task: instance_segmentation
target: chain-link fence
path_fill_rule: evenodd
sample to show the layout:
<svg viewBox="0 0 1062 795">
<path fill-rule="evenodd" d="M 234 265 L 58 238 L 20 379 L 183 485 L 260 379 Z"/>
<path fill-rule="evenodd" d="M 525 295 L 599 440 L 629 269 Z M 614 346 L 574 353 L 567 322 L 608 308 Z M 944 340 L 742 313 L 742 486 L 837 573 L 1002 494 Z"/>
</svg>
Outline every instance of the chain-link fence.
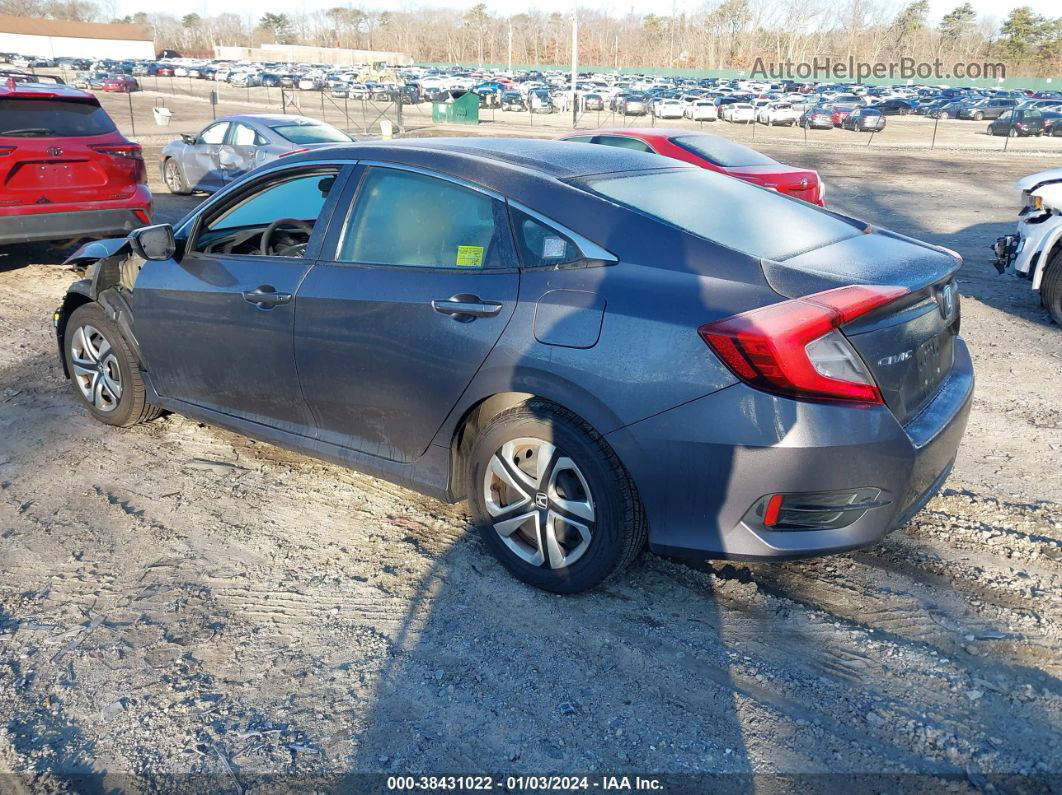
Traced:
<svg viewBox="0 0 1062 795">
<path fill-rule="evenodd" d="M 484 98 L 479 111 L 478 133 L 527 134 L 539 137 L 559 136 L 575 129 L 670 128 L 709 131 L 752 145 L 777 143 L 800 145 L 1062 153 L 1062 120 L 1051 109 L 1010 111 L 995 119 L 907 114 L 887 115 L 882 129 L 863 130 L 836 117 L 827 126 L 790 122 L 767 125 L 762 118 L 749 121 L 698 121 L 687 117 L 660 119 L 649 110 L 635 113 L 621 106 L 611 106 L 607 99 L 592 108 L 580 103 L 574 112 L 562 102 L 536 107 L 524 102 L 508 105 L 496 98 Z M 93 88 L 122 127 L 135 135 L 194 132 L 213 117 L 243 113 L 298 114 L 320 119 L 359 137 L 388 133 L 413 135 L 455 131 L 432 122 L 432 103 L 394 94 L 275 86 L 245 86 L 188 77 L 139 76 L 140 91 L 118 99 Z M 61 75 L 69 82 L 78 84 L 74 74 Z M 154 114 L 155 107 L 170 113 Z"/>
</svg>

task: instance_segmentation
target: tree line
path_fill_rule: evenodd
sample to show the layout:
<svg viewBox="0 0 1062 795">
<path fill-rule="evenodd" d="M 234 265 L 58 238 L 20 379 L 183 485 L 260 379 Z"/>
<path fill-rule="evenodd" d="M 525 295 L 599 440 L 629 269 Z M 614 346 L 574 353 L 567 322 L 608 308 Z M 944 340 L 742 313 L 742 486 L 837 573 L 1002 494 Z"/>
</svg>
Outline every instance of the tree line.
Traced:
<svg viewBox="0 0 1062 795">
<path fill-rule="evenodd" d="M 1001 21 L 980 16 L 969 2 L 958 5 L 936 22 L 929 19 L 929 0 L 914 0 L 897 11 L 889 0 L 846 0 L 831 6 L 816 0 L 716 0 L 694 13 L 614 15 L 590 8 L 578 8 L 580 63 L 609 68 L 657 67 L 662 68 L 748 69 L 755 61 L 809 63 L 817 57 L 848 58 L 874 63 L 908 56 L 920 61 L 964 62 L 1004 61 L 1013 75 L 1058 76 L 1062 71 L 1062 17 L 1044 17 L 1025 5 L 1014 8 Z M 158 47 L 195 55 L 212 55 L 216 45 L 254 46 L 267 42 L 406 52 L 418 61 L 476 65 L 513 63 L 518 66 L 569 63 L 572 16 L 531 10 L 511 15 L 493 14 L 482 3 L 462 12 L 437 7 L 406 11 L 379 11 L 347 5 L 300 13 L 268 12 L 251 16 L 223 13 L 213 16 L 138 13 L 116 19 L 112 8 L 119 0 L 0 0 L 0 13 L 82 20 L 133 22 L 152 29 Z"/>
</svg>

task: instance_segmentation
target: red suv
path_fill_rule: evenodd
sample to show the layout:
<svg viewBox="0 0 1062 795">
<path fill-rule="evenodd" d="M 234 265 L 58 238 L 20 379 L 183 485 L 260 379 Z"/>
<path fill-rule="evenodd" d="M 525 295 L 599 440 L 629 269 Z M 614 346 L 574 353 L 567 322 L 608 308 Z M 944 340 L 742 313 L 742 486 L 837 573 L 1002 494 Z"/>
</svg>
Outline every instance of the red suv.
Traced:
<svg viewBox="0 0 1062 795">
<path fill-rule="evenodd" d="M 81 238 L 123 236 L 133 229 L 150 223 L 151 199 L 141 147 L 125 138 L 92 94 L 64 86 L 9 82 L 0 85 L 0 245 L 36 241 L 63 241 Z"/>
</svg>

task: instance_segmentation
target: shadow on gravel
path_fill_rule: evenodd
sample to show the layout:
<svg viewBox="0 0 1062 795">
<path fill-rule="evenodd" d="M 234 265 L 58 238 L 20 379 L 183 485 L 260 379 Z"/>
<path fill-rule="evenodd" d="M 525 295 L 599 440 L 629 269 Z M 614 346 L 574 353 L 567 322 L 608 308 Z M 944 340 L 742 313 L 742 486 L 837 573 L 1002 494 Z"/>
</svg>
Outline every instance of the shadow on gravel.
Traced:
<svg viewBox="0 0 1062 795">
<path fill-rule="evenodd" d="M 878 154 L 875 159 L 882 171 L 913 177 L 924 176 L 928 180 L 939 180 L 942 174 L 948 174 L 949 186 L 946 195 L 927 199 L 923 193 L 920 201 L 912 201 L 913 187 L 887 187 L 881 184 L 865 185 L 857 194 L 847 194 L 841 211 L 927 242 L 955 249 L 965 259 L 959 274 L 960 293 L 983 303 L 1037 324 L 1051 326 L 1050 316 L 1040 303 L 1039 294 L 1032 291 L 1028 282 L 1012 275 L 999 275 L 991 263 L 994 257 L 990 247 L 1000 236 L 1014 232 L 1017 222 L 1018 194 L 1009 183 L 1028 173 L 1038 170 L 1039 166 L 1026 166 L 1020 161 L 1007 165 L 1014 173 L 1005 190 L 996 192 L 992 199 L 1006 208 L 1006 221 L 980 223 L 952 231 L 939 231 L 932 228 L 928 218 L 947 212 L 950 205 L 963 206 L 970 197 L 996 189 L 987 186 L 981 168 L 998 168 L 998 163 L 963 162 L 942 158 L 910 158 L 901 154 L 887 155 Z M 832 153 L 801 152 L 801 163 L 813 167 L 832 167 L 835 161 Z M 850 173 L 835 176 L 864 179 L 854 165 Z"/>
</svg>

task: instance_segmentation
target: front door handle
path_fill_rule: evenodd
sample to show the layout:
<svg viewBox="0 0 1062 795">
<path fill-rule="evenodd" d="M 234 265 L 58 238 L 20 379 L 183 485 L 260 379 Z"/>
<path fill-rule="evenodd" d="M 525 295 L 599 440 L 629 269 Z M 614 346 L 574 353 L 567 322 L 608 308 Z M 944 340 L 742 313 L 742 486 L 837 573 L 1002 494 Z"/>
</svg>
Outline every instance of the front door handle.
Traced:
<svg viewBox="0 0 1062 795">
<path fill-rule="evenodd" d="M 252 291 L 246 291 L 242 293 L 244 300 L 261 308 L 271 307 L 288 303 L 292 300 L 292 295 L 288 293 L 278 293 L 272 285 L 263 285 Z"/>
<path fill-rule="evenodd" d="M 468 320 L 479 317 L 490 317 L 497 316 L 502 308 L 502 303 L 482 300 L 475 296 L 458 295 L 444 300 L 433 300 L 431 304 L 433 309 L 440 313 L 450 315 L 459 320 Z"/>
</svg>

